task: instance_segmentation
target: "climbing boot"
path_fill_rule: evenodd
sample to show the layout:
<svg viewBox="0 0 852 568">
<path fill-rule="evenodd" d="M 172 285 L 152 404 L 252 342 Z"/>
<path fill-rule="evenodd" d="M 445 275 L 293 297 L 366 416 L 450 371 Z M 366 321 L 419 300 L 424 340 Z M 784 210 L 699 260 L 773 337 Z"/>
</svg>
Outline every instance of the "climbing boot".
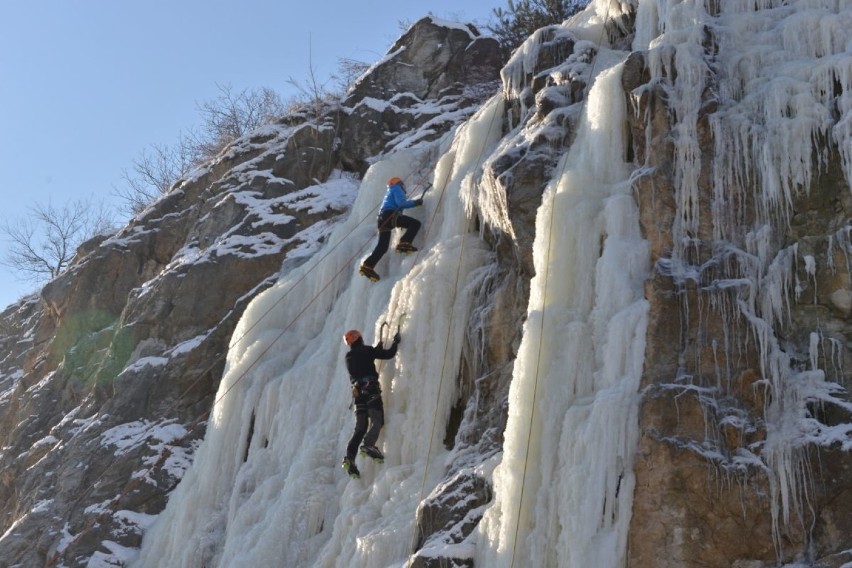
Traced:
<svg viewBox="0 0 852 568">
<path fill-rule="evenodd" d="M 379 449 L 374 446 L 370 446 L 362 445 L 359 452 L 371 458 L 375 461 L 379 463 L 383 463 L 384 459 L 384 455 Z"/>
<path fill-rule="evenodd" d="M 361 264 L 359 269 L 359 273 L 367 278 L 373 282 L 380 280 L 379 274 L 371 267 L 365 264 Z"/>
<path fill-rule="evenodd" d="M 400 253 L 407 254 L 413 253 L 419 250 L 409 242 L 399 242 L 396 247 L 395 250 Z"/>
<path fill-rule="evenodd" d="M 354 462 L 354 461 L 347 457 L 343 459 L 342 465 L 343 469 L 345 469 L 349 476 L 356 479 L 360 478 L 360 472 Z"/>
</svg>

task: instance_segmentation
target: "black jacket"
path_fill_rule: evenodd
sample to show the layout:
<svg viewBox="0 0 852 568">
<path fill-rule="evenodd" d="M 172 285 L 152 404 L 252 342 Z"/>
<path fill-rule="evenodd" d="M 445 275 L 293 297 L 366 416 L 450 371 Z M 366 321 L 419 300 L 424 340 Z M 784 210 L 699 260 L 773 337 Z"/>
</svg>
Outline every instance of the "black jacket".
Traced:
<svg viewBox="0 0 852 568">
<path fill-rule="evenodd" d="M 377 358 L 386 360 L 394 357 L 397 351 L 397 343 L 394 341 L 389 349 L 384 349 L 380 341 L 376 346 L 365 345 L 362 341 L 358 341 L 350 347 L 350 351 L 345 354 L 345 362 L 352 383 L 361 382 L 366 382 L 371 380 L 377 384 L 378 373 L 374 362 Z"/>
</svg>

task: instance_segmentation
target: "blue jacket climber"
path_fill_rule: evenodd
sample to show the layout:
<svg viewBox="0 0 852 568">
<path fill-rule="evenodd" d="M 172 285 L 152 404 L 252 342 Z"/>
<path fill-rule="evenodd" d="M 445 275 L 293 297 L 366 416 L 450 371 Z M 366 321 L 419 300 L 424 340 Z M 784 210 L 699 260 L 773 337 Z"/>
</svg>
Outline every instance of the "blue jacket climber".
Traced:
<svg viewBox="0 0 852 568">
<path fill-rule="evenodd" d="M 378 242 L 370 255 L 362 262 L 359 272 L 372 281 L 376 281 L 381 278 L 375 270 L 375 266 L 388 250 L 390 242 L 392 228 L 402 228 L 406 229 L 396 247 L 396 251 L 405 254 L 416 252 L 417 248 L 413 246 L 412 242 L 422 224 L 414 218 L 403 215 L 401 211 L 424 204 L 422 199 L 408 199 L 403 181 L 397 177 L 392 177 L 387 184 L 387 191 L 382 203 L 377 220 L 377 226 L 379 234 Z"/>
<path fill-rule="evenodd" d="M 388 189 L 381 205 L 381 212 L 396 211 L 417 206 L 423 203 L 416 200 L 408 199 L 405 191 L 403 181 L 399 178 L 391 178 L 388 183 Z"/>
</svg>

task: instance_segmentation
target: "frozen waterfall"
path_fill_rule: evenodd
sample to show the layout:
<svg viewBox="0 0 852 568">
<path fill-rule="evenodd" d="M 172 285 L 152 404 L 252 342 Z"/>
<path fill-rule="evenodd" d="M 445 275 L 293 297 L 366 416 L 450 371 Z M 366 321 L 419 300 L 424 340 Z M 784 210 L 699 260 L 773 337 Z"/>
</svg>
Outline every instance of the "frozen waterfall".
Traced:
<svg viewBox="0 0 852 568">
<path fill-rule="evenodd" d="M 633 460 L 639 432 L 638 415 L 649 307 L 642 289 L 651 268 L 631 187 L 638 170 L 626 162 L 626 101 L 620 77 L 627 53 L 606 45 L 603 23 L 624 11 L 636 10 L 634 49 L 644 51 L 653 82 L 669 80 L 677 212 L 668 276 L 678 283 L 694 276 L 688 261 L 693 234 L 706 225 L 716 240 L 741 243 L 727 248 L 746 291 L 724 309 L 749 325 L 759 345 L 761 370 L 774 394 L 766 413 L 768 435 L 760 456 L 749 456 L 770 476 L 774 520 L 785 523 L 801 504 L 798 452 L 807 443 L 833 443 L 839 439 L 815 439 L 814 423 L 798 419 L 809 400 L 832 400 L 833 385 L 816 366 L 819 338 L 812 339 L 812 368 L 794 374 L 773 330 L 789 303 L 797 251 L 774 241 L 769 227 L 789 221 L 791 200 L 813 177 L 814 141 L 831 138 L 839 147 L 845 178 L 852 181 L 852 10 L 841 1 L 724 1 L 711 17 L 701 1 L 641 0 L 593 0 L 587 10 L 563 26 L 596 51 L 576 138 L 555 169 L 537 214 L 534 250 L 535 271 L 519 353 L 514 365 L 503 453 L 481 467 L 486 474 L 493 468 L 494 498 L 466 547 L 477 566 L 619 567 L 625 564 L 634 485 Z M 207 433 L 194 462 L 145 540 L 135 567 L 329 566 L 403 566 L 411 551 L 418 503 L 441 481 L 449 455 L 439 439 L 453 404 L 464 333 L 478 287 L 492 275 L 493 257 L 471 226 L 469 199 L 478 199 L 499 219 L 508 205 L 498 196 L 474 197 L 481 164 L 500 139 L 505 109 L 498 96 L 447 139 L 397 152 L 370 167 L 348 219 L 340 224 L 324 249 L 252 302 L 237 329 Z M 381 369 L 387 423 L 379 442 L 387 457 L 382 466 L 361 462 L 362 479 L 350 481 L 338 467 L 353 424 L 341 333 L 356 327 L 374 344 L 385 320 L 394 327 L 403 314 L 401 352 Z M 403 176 L 409 185 L 434 183 L 418 216 L 424 221 L 421 253 L 402 258 L 390 252 L 377 267 L 384 279 L 374 285 L 354 272 L 374 236 L 373 215 L 388 177 Z M 696 125 L 708 74 L 704 27 L 713 25 L 718 105 L 710 120 L 716 144 L 713 158 L 702 163 Z M 504 70 L 507 92 L 517 94 L 535 54 L 533 43 L 518 51 L 518 69 Z M 699 205 L 699 177 L 712 177 L 712 220 Z M 744 203 L 754 212 L 749 225 L 742 222 Z M 815 53 L 822 57 L 820 66 L 808 65 Z M 846 95 L 833 99 L 836 82 Z"/>
<path fill-rule="evenodd" d="M 435 428 L 442 428 L 456 398 L 455 381 L 472 296 L 491 268 L 490 253 L 471 228 L 460 196 L 485 153 L 500 137 L 503 109 L 498 96 L 456 132 L 451 142 L 398 152 L 370 168 L 348 219 L 334 233 L 325 249 L 252 302 L 233 335 L 240 340 L 231 348 L 208 430 L 195 461 L 146 538 L 136 566 L 386 566 L 403 563 L 416 536 L 415 513 L 418 503 L 443 475 L 447 453 Z M 353 327 L 363 330 L 367 342 L 375 343 L 384 320 L 394 329 L 403 314 L 399 354 L 381 369 L 387 421 L 379 442 L 387 457 L 383 466 L 361 462 L 362 479 L 350 480 L 339 467 L 353 426 L 349 382 L 343 362 L 342 332 Z M 374 244 L 375 214 L 388 178 L 404 176 L 409 187 L 430 182 L 434 184 L 417 216 L 424 221 L 422 253 L 402 258 L 391 251 L 378 265 L 384 279 L 373 285 L 355 271 L 367 248 Z M 424 163 L 433 164 L 436 152 L 440 157 L 431 180 L 422 174 Z"/>
<path fill-rule="evenodd" d="M 630 191 L 629 169 L 624 162 L 625 99 L 620 88 L 621 55 L 603 50 L 597 55 L 598 74 L 590 92 L 577 138 L 559 166 L 537 215 L 534 251 L 536 268 L 522 342 L 511 385 L 509 414 L 502 461 L 494 471 L 495 501 L 480 525 L 477 566 L 618 566 L 622 564 L 632 500 L 632 457 L 637 435 L 638 389 L 644 358 L 647 303 L 643 298 L 643 282 L 648 274 L 648 251 L 639 231 L 638 212 Z"/>
</svg>

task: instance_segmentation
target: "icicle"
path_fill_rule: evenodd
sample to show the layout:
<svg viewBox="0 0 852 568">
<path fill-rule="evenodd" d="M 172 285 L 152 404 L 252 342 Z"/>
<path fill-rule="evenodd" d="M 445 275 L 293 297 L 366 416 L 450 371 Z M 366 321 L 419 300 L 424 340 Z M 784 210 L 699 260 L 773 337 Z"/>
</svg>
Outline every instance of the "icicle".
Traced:
<svg viewBox="0 0 852 568">
<path fill-rule="evenodd" d="M 647 275 L 648 251 L 638 229 L 638 212 L 630 194 L 629 173 L 624 163 L 625 101 L 618 88 L 621 67 L 615 54 L 601 52 L 596 63 L 600 73 L 592 86 L 577 137 L 548 187 L 537 215 L 534 249 L 536 275 L 532 282 L 527 319 L 510 390 L 509 414 L 502 461 L 494 471 L 495 498 L 480 524 L 475 564 L 486 566 L 510 566 L 515 558 L 534 566 L 617 566 L 624 562 L 633 483 L 632 457 L 638 434 L 638 387 L 644 355 L 644 332 L 647 310 L 641 283 Z"/>
<path fill-rule="evenodd" d="M 535 65 L 538 59 L 538 55 L 542 42 L 548 33 L 552 33 L 552 27 L 545 27 L 536 31 L 517 48 L 501 71 L 501 77 L 506 99 L 517 100 L 521 99 L 522 92 L 527 86 L 527 77 L 536 73 Z"/>
<path fill-rule="evenodd" d="M 811 255 L 804 255 L 805 266 L 805 270 L 810 277 L 813 288 L 813 303 L 817 304 L 817 290 L 816 267 L 816 259 Z M 797 286 L 797 293 L 796 295 L 797 301 L 800 294 L 800 287 Z"/>
<path fill-rule="evenodd" d="M 652 49 L 647 58 L 652 77 L 666 87 L 674 117 L 675 183 L 678 211 L 674 231 L 675 252 L 661 266 L 677 281 L 703 281 L 709 266 L 719 266 L 722 274 L 714 274 L 714 284 L 720 291 L 736 287 L 736 312 L 729 317 L 723 299 L 709 301 L 725 321 L 747 321 L 758 343 L 760 370 L 771 391 L 766 410 L 767 441 L 759 457 L 766 465 L 771 487 L 774 537 L 779 538 L 781 526 L 803 515 L 809 472 L 801 450 L 809 443 L 850 442 L 844 429 L 823 429 L 808 411 L 808 402 L 825 401 L 843 405 L 818 365 L 818 342 L 812 335 L 810 370 L 804 371 L 781 347 L 776 330 L 790 325 L 792 293 L 798 298 L 804 284 L 798 281 L 797 246 L 783 248 L 783 230 L 790 222 L 794 198 L 807 191 L 820 169 L 826 167 L 830 152 L 815 152 L 822 140 L 833 138 L 840 152 L 843 172 L 848 182 L 852 178 L 852 61 L 847 53 L 852 42 L 852 12 L 837 2 L 784 2 L 780 0 L 747 0 L 718 3 L 719 14 L 711 18 L 703 9 L 704 2 L 638 2 L 636 47 Z M 703 229 L 707 220 L 698 218 L 697 185 L 709 160 L 712 168 L 712 243 Z M 712 156 L 698 156 L 696 120 L 708 98 L 716 106 L 709 119 L 715 145 Z M 714 260 L 701 267 L 689 266 L 691 247 L 699 242 L 714 250 Z M 804 255 L 804 268 L 815 288 L 816 259 Z M 712 60 L 715 83 L 703 82 L 705 60 Z M 833 262 L 835 235 L 829 242 L 829 263 Z M 723 265 L 726 258 L 734 258 L 733 273 Z"/>
<path fill-rule="evenodd" d="M 663 31 L 660 27 L 665 18 L 660 16 L 659 11 L 661 7 L 657 0 L 638 0 L 638 5 L 636 11 L 636 29 L 632 46 L 634 51 L 647 51 L 652 47 L 652 43 L 654 39 L 659 37 Z"/>
<path fill-rule="evenodd" d="M 835 252 L 835 242 L 839 245 L 840 251 L 843 254 L 848 275 L 852 276 L 852 263 L 849 262 L 852 257 L 852 225 L 848 225 L 835 232 L 835 234 L 829 237 L 827 251 L 826 255 L 828 260 L 828 265 L 834 275 L 836 272 L 836 265 L 834 260 Z"/>
</svg>

